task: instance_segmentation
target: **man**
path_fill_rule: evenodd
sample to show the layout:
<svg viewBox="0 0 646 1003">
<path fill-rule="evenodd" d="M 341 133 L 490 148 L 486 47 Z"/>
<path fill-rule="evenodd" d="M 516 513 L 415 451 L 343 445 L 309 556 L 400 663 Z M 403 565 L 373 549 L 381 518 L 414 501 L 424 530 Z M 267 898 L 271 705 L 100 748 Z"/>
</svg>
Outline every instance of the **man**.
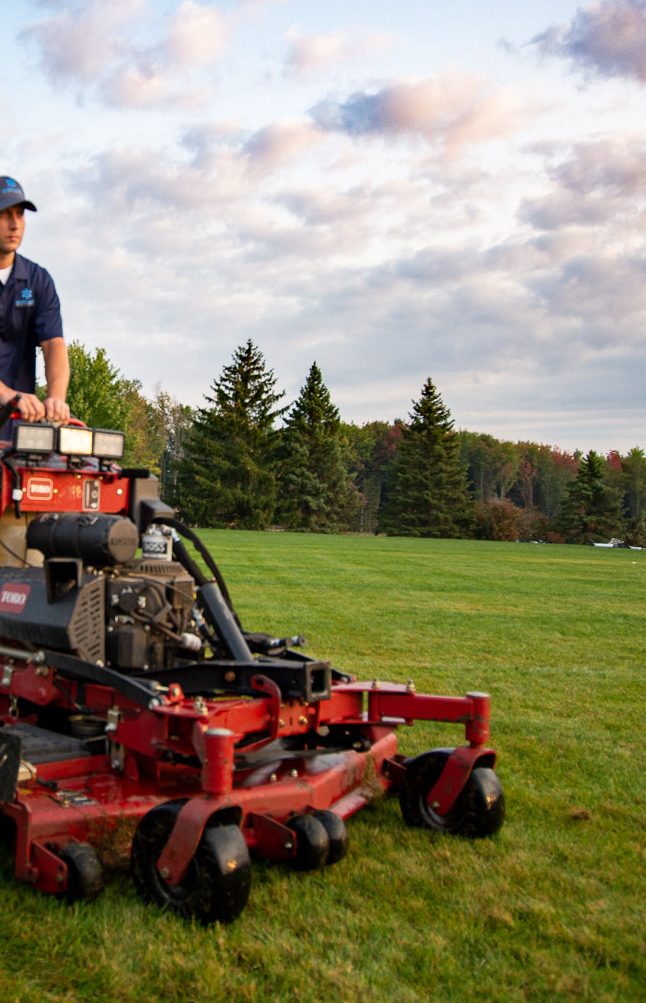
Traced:
<svg viewBox="0 0 646 1003">
<path fill-rule="evenodd" d="M 35 205 L 27 199 L 20 184 L 13 178 L 0 176 L 0 406 L 20 394 L 17 408 L 24 420 L 35 421 L 44 418 L 54 421 L 67 421 L 71 414 L 65 400 L 69 379 L 69 362 L 63 335 L 59 301 L 52 279 L 44 269 L 18 254 L 25 228 L 25 210 L 36 211 Z M 0 518 L 0 565 L 19 566 L 42 563 L 42 554 L 26 549 L 27 517 L 17 518 L 9 507 Z M 43 349 L 48 396 L 43 404 L 35 394 L 36 352 L 38 345 Z M 6 428 L 0 430 L 0 440 L 6 436 Z"/>
<path fill-rule="evenodd" d="M 52 280 L 47 271 L 17 253 L 25 232 L 25 210 L 36 211 L 35 205 L 27 199 L 20 184 L 13 178 L 2 176 L 0 180 L 0 405 L 20 393 L 20 400 L 17 406 L 23 419 L 33 422 L 42 418 L 57 421 L 68 421 L 70 412 L 65 400 L 69 379 L 69 363 L 63 334 L 59 300 Z M 48 396 L 43 404 L 35 394 L 36 348 L 42 347 Z"/>
</svg>

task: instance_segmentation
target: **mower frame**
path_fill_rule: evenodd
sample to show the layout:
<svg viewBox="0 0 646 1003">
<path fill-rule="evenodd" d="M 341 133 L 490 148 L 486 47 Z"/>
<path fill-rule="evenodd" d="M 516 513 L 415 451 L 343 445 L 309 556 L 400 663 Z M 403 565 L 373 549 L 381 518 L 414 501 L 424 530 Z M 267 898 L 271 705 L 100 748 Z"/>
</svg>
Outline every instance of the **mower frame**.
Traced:
<svg viewBox="0 0 646 1003">
<path fill-rule="evenodd" d="M 123 570 L 120 564 L 102 568 L 69 554 L 46 552 L 44 568 L 0 572 L 0 811 L 16 828 L 15 875 L 43 892 L 90 899 L 102 888 L 102 870 L 130 858 L 134 881 L 141 894 L 182 915 L 205 922 L 234 920 L 246 904 L 250 886 L 250 855 L 311 870 L 342 858 L 348 845 L 345 821 L 381 791 L 398 793 L 406 823 L 479 838 L 497 833 L 504 819 L 504 796 L 494 771 L 496 752 L 489 745 L 490 699 L 476 690 L 461 697 L 418 694 L 412 682 L 361 681 L 286 644 L 262 653 L 241 627 L 219 573 L 207 580 L 187 554 L 174 527 L 173 553 L 196 576 L 194 633 L 204 618 L 222 650 L 190 658 L 184 653 L 162 669 L 117 668 L 77 647 L 48 643 L 47 619 L 61 616 L 88 579 L 97 592 Z M 180 526 L 173 511 L 159 500 L 157 482 L 147 472 L 122 470 L 115 462 L 91 456 L 29 455 L 8 444 L 1 457 L 0 508 L 37 517 L 54 513 L 78 520 L 81 537 L 89 520 L 118 517 L 136 527 L 139 540 L 151 526 Z M 463 725 L 465 744 L 408 758 L 398 753 L 397 730 L 420 720 Z M 33 538 L 43 538 L 42 517 Z"/>
</svg>

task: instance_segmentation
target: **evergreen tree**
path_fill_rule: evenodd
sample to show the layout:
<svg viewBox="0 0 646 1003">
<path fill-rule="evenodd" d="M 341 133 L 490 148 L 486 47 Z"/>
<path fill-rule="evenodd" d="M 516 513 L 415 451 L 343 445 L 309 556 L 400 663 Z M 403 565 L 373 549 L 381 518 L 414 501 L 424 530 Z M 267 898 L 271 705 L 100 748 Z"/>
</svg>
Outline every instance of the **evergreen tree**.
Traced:
<svg viewBox="0 0 646 1003">
<path fill-rule="evenodd" d="M 624 537 L 626 543 L 635 546 L 646 546 L 646 456 L 641 448 L 633 447 L 621 461 L 622 485 L 624 497 L 624 512 L 625 516 Z"/>
<path fill-rule="evenodd" d="M 386 498 L 379 527 L 388 534 L 430 537 L 457 537 L 470 536 L 473 523 L 473 507 L 468 495 L 465 471 L 460 458 L 460 447 L 450 414 L 430 378 L 424 384 L 420 400 L 414 403 L 409 425 L 404 426 L 398 449 L 393 461 L 387 485 Z"/>
<path fill-rule="evenodd" d="M 621 532 L 622 520 L 620 493 L 606 482 L 604 459 L 594 451 L 590 452 L 580 460 L 578 473 L 575 479 L 570 485 L 562 506 L 558 527 L 565 537 L 567 543 L 587 543 L 605 541 Z"/>
<path fill-rule="evenodd" d="M 332 402 L 318 365 L 314 361 L 298 398 L 289 412 L 282 434 L 281 460 L 279 466 L 279 498 L 277 508 L 277 519 L 288 528 L 318 532 L 331 532 L 344 529 L 360 503 L 360 496 L 354 487 L 347 466 L 347 446 L 344 440 L 338 409 Z"/>
<path fill-rule="evenodd" d="M 274 427 L 275 420 L 285 409 L 275 407 L 285 394 L 275 392 L 276 380 L 272 371 L 267 369 L 262 352 L 249 340 L 235 351 L 231 365 L 224 367 L 221 377 L 212 384 L 210 396 L 205 395 L 207 406 L 199 409 L 186 439 L 184 456 L 178 472 L 177 493 L 181 509 L 190 520 L 204 526 L 226 526 L 251 529 L 263 528 L 272 522 L 276 493 L 274 466 L 277 434 Z"/>
</svg>

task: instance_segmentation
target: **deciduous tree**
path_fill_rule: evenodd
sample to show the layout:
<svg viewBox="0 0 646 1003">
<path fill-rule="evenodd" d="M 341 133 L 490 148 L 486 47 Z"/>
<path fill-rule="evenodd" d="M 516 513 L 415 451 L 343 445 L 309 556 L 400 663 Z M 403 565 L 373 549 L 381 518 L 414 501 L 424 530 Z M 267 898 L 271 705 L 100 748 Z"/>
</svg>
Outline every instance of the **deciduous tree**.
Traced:
<svg viewBox="0 0 646 1003">
<path fill-rule="evenodd" d="M 384 487 L 390 465 L 393 459 L 401 436 L 403 424 L 399 419 L 392 423 L 377 421 L 370 422 L 360 426 L 343 422 L 342 426 L 350 448 L 349 468 L 355 485 L 361 496 L 361 505 L 348 528 L 357 532 L 374 533 L 377 528 L 380 508 L 384 493 Z"/>
<path fill-rule="evenodd" d="M 149 401 L 143 395 L 140 381 L 126 378 L 109 359 L 105 348 L 99 347 L 91 351 L 75 340 L 69 346 L 70 380 L 67 398 L 72 414 L 90 426 L 121 431 L 125 432 L 125 445 L 124 464 L 148 467 L 155 474 L 159 473 L 161 456 L 164 447 L 163 436 L 158 433 Z"/>
</svg>

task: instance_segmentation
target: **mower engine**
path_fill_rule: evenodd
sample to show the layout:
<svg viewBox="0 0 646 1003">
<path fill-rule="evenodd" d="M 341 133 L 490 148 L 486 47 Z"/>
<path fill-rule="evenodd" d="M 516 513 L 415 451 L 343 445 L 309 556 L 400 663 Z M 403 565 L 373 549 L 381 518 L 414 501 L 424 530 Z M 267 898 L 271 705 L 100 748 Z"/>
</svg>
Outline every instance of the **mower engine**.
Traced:
<svg viewBox="0 0 646 1003">
<path fill-rule="evenodd" d="M 125 672 L 134 668 L 150 671 L 172 667 L 177 656 L 200 653 L 202 645 L 193 617 L 196 583 L 178 563 L 142 559 L 133 563 L 108 579 L 106 592 L 107 614 L 107 664 Z"/>
<path fill-rule="evenodd" d="M 102 887 L 104 869 L 128 853 L 135 886 L 146 897 L 184 916 L 205 922 L 234 920 L 248 902 L 251 854 L 311 870 L 341 860 L 349 844 L 345 821 L 380 789 L 398 792 L 404 821 L 439 831 L 479 837 L 497 833 L 504 819 L 504 798 L 493 768 L 497 754 L 489 746 L 489 697 L 477 691 L 460 698 L 418 694 L 411 683 L 363 682 L 298 650 L 301 641 L 243 629 L 218 566 L 198 536 L 159 498 L 156 481 L 147 471 L 122 469 L 123 434 L 100 429 L 17 422 L 13 440 L 0 452 L 1 508 L 25 524 L 27 551 L 43 558 L 19 568 L 0 565 L 0 811 L 16 829 L 16 875 L 42 890 L 77 898 L 92 898 Z M 452 722 L 464 726 L 467 744 L 407 758 L 397 752 L 397 729 L 416 720 Z"/>
<path fill-rule="evenodd" d="M 114 568 L 83 567 L 74 587 L 65 578 L 65 591 L 52 603 L 48 597 L 61 583 L 60 577 L 51 585 L 53 567 L 59 575 L 62 564 L 46 565 L 46 572 L 35 568 L 24 569 L 0 568 L 0 637 L 50 646 L 93 662 L 99 662 L 123 672 L 171 668 L 177 655 L 200 652 L 202 645 L 193 617 L 196 583 L 177 562 L 164 562 L 139 558 Z M 29 526 L 28 537 L 31 548 L 40 525 L 37 520 Z"/>
</svg>

